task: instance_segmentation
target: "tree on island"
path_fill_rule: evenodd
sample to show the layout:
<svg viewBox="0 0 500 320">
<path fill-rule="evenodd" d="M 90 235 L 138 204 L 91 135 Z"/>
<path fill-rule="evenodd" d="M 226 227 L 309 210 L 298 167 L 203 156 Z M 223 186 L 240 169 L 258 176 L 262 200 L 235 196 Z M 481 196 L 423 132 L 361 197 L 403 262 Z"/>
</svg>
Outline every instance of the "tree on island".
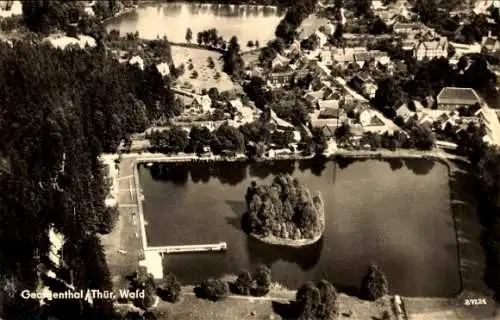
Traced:
<svg viewBox="0 0 500 320">
<path fill-rule="evenodd" d="M 246 219 L 244 222 L 244 228 L 250 233 L 260 237 L 265 237 L 273 236 L 278 238 L 298 240 L 315 238 L 322 229 L 324 222 L 322 216 L 324 214 L 323 201 L 320 195 L 312 197 L 308 189 L 303 186 L 298 180 L 293 178 L 289 175 L 280 174 L 274 177 L 273 182 L 269 185 L 257 185 L 254 181 L 250 186 L 245 197 L 247 202 L 247 210 Z"/>
<path fill-rule="evenodd" d="M 362 279 L 360 296 L 364 299 L 374 301 L 388 294 L 388 283 L 387 279 L 385 275 L 377 265 L 372 263 L 369 267 L 367 273 L 363 279 Z"/>
<path fill-rule="evenodd" d="M 191 28 L 187 28 L 185 39 L 186 39 L 187 43 L 191 43 L 191 41 L 193 37 L 192 31 Z"/>
</svg>

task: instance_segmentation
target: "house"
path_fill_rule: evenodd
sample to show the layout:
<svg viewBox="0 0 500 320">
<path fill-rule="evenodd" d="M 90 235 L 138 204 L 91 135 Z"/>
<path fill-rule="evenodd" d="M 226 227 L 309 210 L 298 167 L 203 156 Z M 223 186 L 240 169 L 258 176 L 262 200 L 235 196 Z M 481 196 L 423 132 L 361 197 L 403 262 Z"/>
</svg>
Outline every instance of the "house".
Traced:
<svg viewBox="0 0 500 320">
<path fill-rule="evenodd" d="M 339 107 L 339 101 L 337 100 L 321 100 L 317 102 L 317 109 L 321 110 L 330 109 L 338 109 Z"/>
<path fill-rule="evenodd" d="M 489 31 L 488 36 L 483 36 L 482 39 L 481 43 L 481 47 L 484 52 L 493 53 L 500 51 L 500 41 L 499 41 L 497 36 L 492 36 L 491 31 Z"/>
<path fill-rule="evenodd" d="M 285 54 L 292 54 L 299 53 L 301 50 L 300 41 L 296 40 L 294 40 L 292 44 L 285 50 Z"/>
<path fill-rule="evenodd" d="M 356 62 L 360 68 L 362 68 L 366 62 L 370 61 L 372 59 L 371 55 L 367 52 L 357 52 L 359 53 L 354 53 L 354 62 Z"/>
<path fill-rule="evenodd" d="M 319 58 L 322 64 L 329 66 L 333 65 L 333 60 L 332 53 L 331 49 L 324 49 L 326 50 L 321 50 L 319 54 Z"/>
<path fill-rule="evenodd" d="M 431 130 L 434 122 L 434 119 L 429 115 L 424 115 L 417 121 L 417 125 L 423 128 L 425 128 Z"/>
<path fill-rule="evenodd" d="M 336 107 L 338 108 L 333 107 L 330 107 L 321 109 L 317 119 L 339 119 L 339 120 L 344 117 L 345 117 L 345 112 L 343 109 Z"/>
<path fill-rule="evenodd" d="M 445 129 L 448 124 L 452 126 L 454 126 L 456 125 L 456 121 L 452 114 L 448 113 L 443 113 L 436 121 L 439 125 L 441 130 L 445 130 Z"/>
<path fill-rule="evenodd" d="M 421 28 L 422 27 L 420 23 L 395 23 L 393 26 L 393 32 L 397 35 L 406 35 L 412 33 L 418 32 Z"/>
<path fill-rule="evenodd" d="M 337 127 L 336 126 L 326 125 L 321 128 L 321 129 L 323 132 L 326 139 L 334 139 L 335 137 L 335 131 Z"/>
<path fill-rule="evenodd" d="M 389 64 L 390 64 L 391 60 L 387 52 L 385 52 L 377 50 L 371 50 L 372 51 L 369 51 L 370 56 L 374 59 L 375 62 L 380 64 L 386 66 Z"/>
<path fill-rule="evenodd" d="M 77 46 L 82 49 L 86 47 L 86 46 L 91 47 L 96 47 L 97 44 L 95 39 L 93 37 L 82 35 L 80 35 L 75 38 L 75 37 L 62 36 L 58 37 L 50 37 L 45 39 L 44 41 L 48 41 L 53 47 L 57 48 L 64 49 L 68 46 Z"/>
<path fill-rule="evenodd" d="M 437 40 L 427 41 L 421 41 L 416 44 L 413 51 L 413 54 L 416 59 L 420 61 L 426 59 L 426 58 L 430 60 L 435 58 L 448 57 L 448 40 L 443 37 Z"/>
<path fill-rule="evenodd" d="M 139 69 L 144 70 L 144 60 L 139 56 L 134 56 L 129 60 L 129 64 L 132 65 L 136 65 Z"/>
<path fill-rule="evenodd" d="M 282 119 L 277 116 L 274 110 L 270 110 L 270 120 L 276 127 L 276 129 L 281 130 L 287 130 L 294 129 L 294 126 L 290 123 Z"/>
<path fill-rule="evenodd" d="M 313 34 L 318 38 L 319 49 L 320 48 L 322 48 L 328 41 L 328 37 L 322 32 L 318 30 Z"/>
<path fill-rule="evenodd" d="M 191 107 L 192 108 L 197 111 L 201 113 L 210 112 L 211 108 L 212 102 L 208 95 L 196 95 L 193 100 Z"/>
<path fill-rule="evenodd" d="M 355 53 L 358 53 L 367 52 L 367 49 L 364 47 L 353 47 L 347 48 L 343 47 L 345 48 L 334 48 L 332 51 L 332 56 L 333 60 L 339 63 L 348 63 L 353 62 L 355 61 L 354 56 Z"/>
<path fill-rule="evenodd" d="M 286 67 L 290 63 L 290 59 L 286 58 L 279 54 L 277 54 L 275 58 L 272 60 L 271 65 L 272 69 L 278 68 L 282 68 Z"/>
<path fill-rule="evenodd" d="M 231 99 L 228 103 L 231 107 L 237 109 L 237 110 L 241 110 L 243 108 L 243 104 L 240 98 L 232 100 Z"/>
<path fill-rule="evenodd" d="M 317 90 L 319 91 L 314 91 L 306 93 L 303 97 L 303 99 L 305 99 L 307 104 L 311 107 L 315 107 L 319 101 L 323 99 L 324 93 L 324 91 L 322 90 Z"/>
<path fill-rule="evenodd" d="M 436 99 L 437 101 L 437 108 L 440 110 L 445 110 L 452 111 L 456 110 L 461 107 L 471 107 L 478 103 L 481 103 L 481 99 L 475 91 L 471 88 L 446 87 L 441 90 Z"/>
<path fill-rule="evenodd" d="M 164 77 L 170 74 L 170 68 L 168 64 L 164 62 L 163 63 L 157 64 L 156 67 L 159 73 Z"/>
<path fill-rule="evenodd" d="M 366 97 L 371 98 L 369 99 L 374 98 L 378 87 L 372 77 L 367 73 L 362 72 L 357 74 L 349 81 L 349 85 L 354 89 L 358 91 L 358 92 Z"/>
<path fill-rule="evenodd" d="M 270 73 L 267 78 L 268 83 L 270 86 L 277 87 L 282 87 L 292 84 L 290 83 L 294 80 L 295 74 L 294 72 L 282 72 L 278 73 Z"/>
<path fill-rule="evenodd" d="M 325 35 L 330 36 L 331 36 L 335 33 L 336 29 L 336 26 L 334 25 L 329 21 L 326 25 L 323 26 L 322 31 Z"/>
<path fill-rule="evenodd" d="M 402 118 L 404 122 L 406 122 L 412 118 L 415 114 L 415 113 L 411 111 L 406 103 L 403 103 L 396 111 L 396 116 L 400 117 Z"/>
<path fill-rule="evenodd" d="M 331 76 L 331 70 L 325 65 L 321 62 L 320 61 L 316 61 L 315 70 L 320 79 L 320 80 L 324 80 Z"/>
<path fill-rule="evenodd" d="M 359 114 L 359 120 L 360 124 L 364 127 L 375 126 L 382 126 L 386 123 L 382 120 L 379 114 L 370 109 L 363 109 Z"/>
<path fill-rule="evenodd" d="M 489 144 L 496 145 L 496 146 L 500 145 L 500 123 L 495 111 L 487 106 L 488 105 L 483 105 L 479 110 L 475 112 L 475 116 L 480 119 L 480 121 L 484 126 L 486 130 L 486 134 L 483 138 L 483 142 L 484 141 Z"/>
</svg>

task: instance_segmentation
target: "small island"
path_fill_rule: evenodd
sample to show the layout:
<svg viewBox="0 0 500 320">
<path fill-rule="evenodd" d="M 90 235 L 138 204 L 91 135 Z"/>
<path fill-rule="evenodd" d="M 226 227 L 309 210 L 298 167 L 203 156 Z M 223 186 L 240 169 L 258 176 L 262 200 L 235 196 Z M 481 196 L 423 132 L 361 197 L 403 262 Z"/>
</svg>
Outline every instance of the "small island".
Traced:
<svg viewBox="0 0 500 320">
<path fill-rule="evenodd" d="M 243 217 L 243 228 L 249 235 L 269 244 L 296 247 L 310 245 L 318 241 L 322 236 L 325 229 L 325 212 L 324 201 L 319 193 L 312 197 L 310 191 L 296 178 L 293 178 L 289 175 L 280 174 L 274 177 L 273 182 L 269 185 L 258 185 L 254 180 L 248 188 L 246 195 L 247 212 Z"/>
</svg>

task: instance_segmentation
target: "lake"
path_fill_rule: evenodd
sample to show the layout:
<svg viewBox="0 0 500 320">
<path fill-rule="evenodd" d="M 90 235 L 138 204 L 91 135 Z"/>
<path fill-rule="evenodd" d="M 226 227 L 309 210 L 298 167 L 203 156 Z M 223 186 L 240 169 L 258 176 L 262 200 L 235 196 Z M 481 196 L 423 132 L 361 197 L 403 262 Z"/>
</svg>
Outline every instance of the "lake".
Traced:
<svg viewBox="0 0 500 320">
<path fill-rule="evenodd" d="M 274 280 L 294 290 L 308 280 L 328 279 L 341 291 L 357 295 L 361 279 L 371 261 L 379 264 L 388 276 L 391 292 L 407 296 L 453 296 L 460 290 L 456 236 L 451 211 L 447 167 L 441 163 L 428 160 L 398 160 L 335 161 L 314 159 L 300 162 L 286 161 L 252 164 L 243 163 L 189 164 L 156 164 L 149 168 L 141 166 L 138 172 L 145 197 L 144 208 L 149 246 L 212 243 L 226 241 L 229 249 L 224 253 L 168 255 L 165 259 L 167 269 L 177 275 L 183 283 L 194 284 L 206 278 L 238 273 L 242 268 L 252 271 L 261 263 L 271 267 Z M 240 220 L 245 210 L 244 194 L 251 181 L 268 182 L 278 173 L 293 174 L 313 192 L 320 191 L 326 203 L 327 223 L 323 238 L 311 246 L 300 248 L 287 248 L 270 246 L 248 237 L 241 229 Z"/>
<path fill-rule="evenodd" d="M 191 28 L 193 32 L 193 43 L 197 42 L 197 33 L 212 28 L 216 28 L 219 35 L 223 36 L 225 40 L 229 40 L 233 35 L 238 38 L 240 46 L 245 49 L 248 41 L 259 41 L 261 46 L 273 39 L 275 30 L 285 11 L 272 6 L 228 5 L 192 3 L 163 3 L 142 5 L 136 10 L 113 19 L 106 23 L 106 30 L 118 29 L 122 34 L 139 32 L 141 38 L 148 39 L 154 39 L 165 36 L 172 42 L 186 42 L 185 37 L 187 28 Z"/>
</svg>

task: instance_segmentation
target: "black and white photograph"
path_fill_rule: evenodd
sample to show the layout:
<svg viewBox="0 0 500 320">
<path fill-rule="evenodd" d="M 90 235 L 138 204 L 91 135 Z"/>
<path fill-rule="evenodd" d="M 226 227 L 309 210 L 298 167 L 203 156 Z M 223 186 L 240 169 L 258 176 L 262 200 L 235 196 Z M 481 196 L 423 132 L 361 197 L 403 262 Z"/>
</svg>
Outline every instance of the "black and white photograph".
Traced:
<svg viewBox="0 0 500 320">
<path fill-rule="evenodd" d="M 23 0 L 0 1 L 0 320 L 500 320 L 500 0 Z"/>
</svg>

